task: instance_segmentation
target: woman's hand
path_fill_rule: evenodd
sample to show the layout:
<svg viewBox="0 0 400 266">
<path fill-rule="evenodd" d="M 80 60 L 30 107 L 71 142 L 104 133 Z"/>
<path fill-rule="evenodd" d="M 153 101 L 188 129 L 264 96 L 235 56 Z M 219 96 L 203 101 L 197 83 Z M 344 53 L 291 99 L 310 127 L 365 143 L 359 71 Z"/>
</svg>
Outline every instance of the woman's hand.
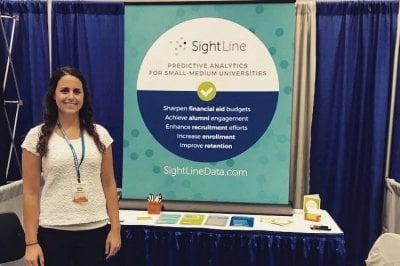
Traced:
<svg viewBox="0 0 400 266">
<path fill-rule="evenodd" d="M 34 244 L 32 245 L 26 246 L 25 257 L 25 265 L 28 266 L 44 266 L 44 258 L 42 250 L 39 244 Z"/>
<path fill-rule="evenodd" d="M 121 238 L 120 233 L 118 230 L 114 231 L 111 230 L 108 234 L 106 241 L 105 251 L 106 257 L 106 259 L 108 259 L 113 256 L 117 254 L 121 247 Z"/>
</svg>

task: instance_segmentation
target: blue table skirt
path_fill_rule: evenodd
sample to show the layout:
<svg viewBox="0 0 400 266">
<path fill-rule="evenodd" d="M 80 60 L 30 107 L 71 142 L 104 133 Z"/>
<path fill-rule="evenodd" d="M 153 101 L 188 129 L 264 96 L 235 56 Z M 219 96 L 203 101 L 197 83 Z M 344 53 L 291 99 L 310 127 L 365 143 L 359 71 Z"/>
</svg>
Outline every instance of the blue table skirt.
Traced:
<svg viewBox="0 0 400 266">
<path fill-rule="evenodd" d="M 269 266 L 279 265 L 308 266 L 329 265 L 336 266 L 345 265 L 345 242 L 343 234 L 310 234 L 263 231 L 217 230 L 198 228 L 161 227 L 131 225 L 133 226 L 122 226 L 122 247 L 118 255 L 108 261 L 107 266 L 218 266 L 254 266 L 258 265 Z"/>
</svg>

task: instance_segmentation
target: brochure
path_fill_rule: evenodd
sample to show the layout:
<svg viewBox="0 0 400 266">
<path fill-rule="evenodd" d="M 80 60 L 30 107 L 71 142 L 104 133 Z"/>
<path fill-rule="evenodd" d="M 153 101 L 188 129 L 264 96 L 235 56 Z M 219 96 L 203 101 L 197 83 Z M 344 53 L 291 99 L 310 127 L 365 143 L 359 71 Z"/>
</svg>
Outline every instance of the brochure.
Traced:
<svg viewBox="0 0 400 266">
<path fill-rule="evenodd" d="M 201 225 L 203 222 L 205 215 L 203 214 L 184 214 L 180 222 L 180 224 L 191 225 Z"/>
<path fill-rule="evenodd" d="M 319 194 L 313 194 L 311 195 L 304 195 L 303 203 L 304 219 L 310 221 L 319 222 L 321 219 L 321 208 L 320 210 L 321 204 L 321 200 L 319 196 Z"/>
<path fill-rule="evenodd" d="M 321 200 L 319 196 L 319 194 L 313 194 L 311 195 L 304 195 L 303 204 L 303 210 L 306 214 L 308 208 L 320 208 L 320 204 Z"/>
<path fill-rule="evenodd" d="M 306 220 L 319 222 L 321 218 L 321 212 L 320 208 L 321 200 L 319 196 L 319 194 L 314 194 L 310 195 L 304 195 L 303 203 L 304 219 Z"/>
<path fill-rule="evenodd" d="M 181 216 L 181 214 L 162 213 L 161 213 L 156 221 L 157 224 L 174 224 L 178 223 L 179 220 Z"/>
<path fill-rule="evenodd" d="M 231 217 L 230 226 L 238 226 L 249 227 L 253 227 L 254 223 L 254 217 L 244 216 L 233 216 Z"/>
<path fill-rule="evenodd" d="M 205 223 L 205 225 L 220 226 L 226 226 L 229 219 L 229 216 L 223 215 L 209 215 Z"/>
</svg>

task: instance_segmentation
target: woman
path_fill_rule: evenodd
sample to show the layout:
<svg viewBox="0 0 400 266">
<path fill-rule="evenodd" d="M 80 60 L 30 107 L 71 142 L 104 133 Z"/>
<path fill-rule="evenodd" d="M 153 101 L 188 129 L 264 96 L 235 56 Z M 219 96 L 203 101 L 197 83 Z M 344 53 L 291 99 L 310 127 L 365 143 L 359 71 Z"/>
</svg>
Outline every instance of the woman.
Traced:
<svg viewBox="0 0 400 266">
<path fill-rule="evenodd" d="M 23 198 L 23 215 L 26 245 L 25 265 L 44 265 L 48 266 L 77 265 L 88 266 L 104 265 L 105 260 L 116 254 L 121 245 L 118 202 L 113 167 L 112 149 L 110 145 L 113 141 L 107 130 L 93 121 L 93 111 L 90 101 L 86 82 L 79 70 L 71 67 L 63 67 L 56 70 L 50 79 L 48 89 L 44 99 L 43 123 L 31 129 L 22 144 Z"/>
</svg>

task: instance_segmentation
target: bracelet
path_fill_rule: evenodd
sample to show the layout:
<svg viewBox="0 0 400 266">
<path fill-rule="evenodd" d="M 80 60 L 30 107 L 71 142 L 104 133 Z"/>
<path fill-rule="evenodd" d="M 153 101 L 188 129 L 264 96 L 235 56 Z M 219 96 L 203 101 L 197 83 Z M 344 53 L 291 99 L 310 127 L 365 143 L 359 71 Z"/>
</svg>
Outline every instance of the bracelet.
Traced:
<svg viewBox="0 0 400 266">
<path fill-rule="evenodd" d="M 33 243 L 26 244 L 26 246 L 30 246 L 38 244 L 38 242 L 31 242 Z"/>
</svg>

